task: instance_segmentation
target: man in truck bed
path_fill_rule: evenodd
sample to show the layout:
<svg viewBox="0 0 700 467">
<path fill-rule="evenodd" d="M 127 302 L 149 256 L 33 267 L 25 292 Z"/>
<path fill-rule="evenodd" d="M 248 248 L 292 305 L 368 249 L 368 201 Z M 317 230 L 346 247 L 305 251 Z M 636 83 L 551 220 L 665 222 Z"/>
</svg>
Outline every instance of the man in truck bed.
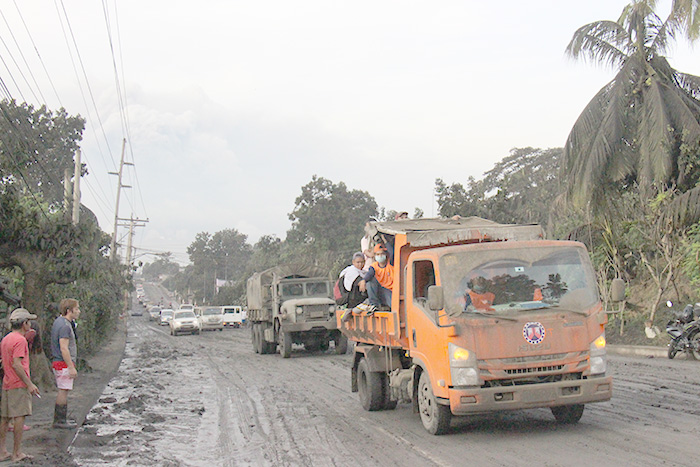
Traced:
<svg viewBox="0 0 700 467">
<path fill-rule="evenodd" d="M 378 309 L 390 309 L 392 298 L 393 276 L 393 261 L 390 261 L 387 250 L 381 243 L 374 247 L 375 261 L 371 266 L 365 276 L 364 281 L 360 282 L 360 290 L 366 289 L 369 299 L 370 304 Z"/>
</svg>

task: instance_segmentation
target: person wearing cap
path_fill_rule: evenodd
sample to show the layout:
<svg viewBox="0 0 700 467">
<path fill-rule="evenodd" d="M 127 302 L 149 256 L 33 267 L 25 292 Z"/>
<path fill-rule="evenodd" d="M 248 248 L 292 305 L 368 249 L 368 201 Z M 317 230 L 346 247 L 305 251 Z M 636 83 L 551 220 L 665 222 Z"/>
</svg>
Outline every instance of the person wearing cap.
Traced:
<svg viewBox="0 0 700 467">
<path fill-rule="evenodd" d="M 76 365 L 77 357 L 77 346 L 73 323 L 80 315 L 79 301 L 73 299 L 62 299 L 59 304 L 59 310 L 60 314 L 53 323 L 51 335 L 52 366 L 58 390 L 55 407 L 53 428 L 73 429 L 77 427 L 77 423 L 73 420 L 67 418 L 67 404 L 68 394 L 73 388 L 73 383 L 77 375 Z"/>
<path fill-rule="evenodd" d="M 38 387 L 32 383 L 30 376 L 29 347 L 25 336 L 31 328 L 31 321 L 38 317 L 22 307 L 12 311 L 10 316 L 11 332 L 4 337 L 0 343 L 0 350 L 4 371 L 2 386 L 2 398 L 0 404 L 1 413 L 0 430 L 0 462 L 10 459 L 15 462 L 33 458 L 22 452 L 21 447 L 25 417 L 32 415 L 32 395 L 40 396 Z M 9 453 L 6 448 L 6 437 L 11 419 L 13 423 L 13 453 Z"/>
<path fill-rule="evenodd" d="M 395 214 L 395 221 L 404 220 L 408 219 L 408 212 L 404 211 L 403 211 Z"/>
<path fill-rule="evenodd" d="M 367 291 L 370 304 L 378 309 L 391 307 L 393 279 L 393 266 L 385 246 L 381 244 L 377 244 L 374 249 L 374 261 L 365 275 L 364 280 L 359 283 L 359 287 L 361 291 Z"/>
</svg>

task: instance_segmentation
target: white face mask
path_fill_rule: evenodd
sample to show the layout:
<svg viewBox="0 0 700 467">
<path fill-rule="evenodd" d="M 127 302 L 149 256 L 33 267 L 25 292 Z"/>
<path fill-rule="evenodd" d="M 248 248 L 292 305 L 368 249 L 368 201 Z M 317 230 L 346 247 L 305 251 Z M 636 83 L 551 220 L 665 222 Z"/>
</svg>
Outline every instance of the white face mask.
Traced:
<svg viewBox="0 0 700 467">
<path fill-rule="evenodd" d="M 379 263 L 383 263 L 386 259 L 386 255 L 375 255 L 375 260 Z"/>
</svg>

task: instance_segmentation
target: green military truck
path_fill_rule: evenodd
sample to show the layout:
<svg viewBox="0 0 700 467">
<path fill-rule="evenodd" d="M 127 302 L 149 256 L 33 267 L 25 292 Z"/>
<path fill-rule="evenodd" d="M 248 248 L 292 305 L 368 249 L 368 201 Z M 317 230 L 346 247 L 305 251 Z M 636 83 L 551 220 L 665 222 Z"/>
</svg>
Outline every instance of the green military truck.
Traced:
<svg viewBox="0 0 700 467">
<path fill-rule="evenodd" d="M 327 273 L 314 267 L 285 265 L 272 268 L 252 275 L 247 282 L 248 321 L 251 325 L 251 336 L 254 352 L 262 354 L 274 353 L 279 344 L 281 354 L 285 359 L 290 357 L 293 344 L 303 344 L 306 350 L 328 350 L 330 341 L 334 341 L 336 353 L 346 353 L 348 340 L 338 329 L 335 316 L 336 305 L 332 295 L 332 283 L 328 278 Z"/>
</svg>

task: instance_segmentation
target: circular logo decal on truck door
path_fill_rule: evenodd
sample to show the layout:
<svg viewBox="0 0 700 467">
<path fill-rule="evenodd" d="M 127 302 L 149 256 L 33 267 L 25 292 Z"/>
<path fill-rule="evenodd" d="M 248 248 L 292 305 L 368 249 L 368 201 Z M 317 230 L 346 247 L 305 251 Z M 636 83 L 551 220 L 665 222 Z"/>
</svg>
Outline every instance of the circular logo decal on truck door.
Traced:
<svg viewBox="0 0 700 467">
<path fill-rule="evenodd" d="M 529 322 L 524 325 L 523 332 L 524 339 L 531 344 L 539 344 L 544 340 L 545 336 L 545 328 L 541 323 L 537 322 Z"/>
</svg>

